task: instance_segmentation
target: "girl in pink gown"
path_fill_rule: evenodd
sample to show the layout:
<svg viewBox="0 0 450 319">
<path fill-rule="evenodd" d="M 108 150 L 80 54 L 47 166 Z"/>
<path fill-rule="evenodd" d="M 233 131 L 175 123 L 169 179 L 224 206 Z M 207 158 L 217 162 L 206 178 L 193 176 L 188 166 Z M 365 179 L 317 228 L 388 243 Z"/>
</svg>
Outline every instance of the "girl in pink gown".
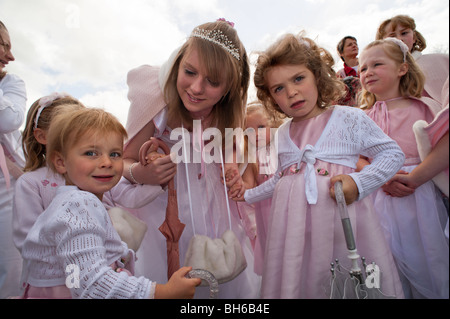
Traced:
<svg viewBox="0 0 450 319">
<path fill-rule="evenodd" d="M 338 100 L 344 90 L 332 71 L 331 55 L 308 38 L 288 34 L 259 56 L 254 74 L 258 97 L 268 107 L 279 111 L 291 118 L 279 128 L 276 134 L 278 145 L 278 169 L 273 178 L 258 187 L 245 191 L 245 201 L 252 203 L 273 196 L 263 271 L 261 297 L 266 298 L 329 298 L 326 293 L 326 279 L 330 277 L 330 263 L 337 258 L 348 267 L 349 260 L 339 211 L 334 198 L 334 185 L 338 180 L 342 183 L 358 251 L 369 262 L 376 261 L 381 271 L 381 288 L 385 293 L 401 298 L 403 293 L 393 259 L 383 235 L 379 220 L 374 210 L 369 194 L 388 180 L 402 165 L 404 156 L 397 144 L 382 132 L 380 128 L 359 109 L 343 106 L 331 106 L 332 101 Z M 375 157 L 374 161 L 361 172 L 355 172 L 360 153 Z"/>
<path fill-rule="evenodd" d="M 447 211 L 440 195 L 430 177 L 428 181 L 415 189 L 397 181 L 393 181 L 385 185 L 374 194 L 374 205 L 380 218 L 397 265 L 406 297 L 411 298 L 449 298 L 449 253 L 448 240 L 445 236 L 444 230 L 447 219 Z M 409 52 L 408 47 L 405 43 L 395 38 L 388 38 L 370 43 L 365 49 L 360 58 L 363 103 L 367 113 L 381 128 L 399 144 L 406 156 L 404 165 L 398 174 L 410 174 L 421 162 L 413 130 L 414 123 L 420 120 L 431 122 L 435 116 L 431 107 L 419 99 L 423 91 L 425 77 Z"/>
<path fill-rule="evenodd" d="M 178 242 L 180 265 L 185 262 L 191 238 L 198 234 L 218 239 L 230 228 L 239 240 L 247 262 L 247 268 L 234 279 L 220 285 L 218 298 L 229 299 L 252 299 L 258 296 L 260 278 L 253 272 L 253 253 L 250 241 L 245 232 L 235 203 L 231 201 L 222 184 L 220 157 L 209 161 L 208 151 L 214 143 L 208 132 L 221 132 L 224 138 L 226 128 L 243 127 L 244 109 L 250 76 L 247 55 L 244 47 L 231 23 L 224 21 L 216 21 L 203 24 L 195 28 L 187 40 L 166 63 L 159 67 L 145 65 L 131 70 L 128 75 L 130 107 L 126 125 L 129 138 L 125 146 L 125 163 L 124 176 L 133 184 L 163 185 L 173 178 L 177 195 L 178 217 L 185 226 Z M 137 254 L 136 274 L 147 276 L 159 281 L 167 280 L 167 259 L 166 238 L 158 229 L 164 221 L 168 200 L 167 191 L 142 208 L 133 213 L 147 224 L 148 230 Z M 175 162 L 170 154 L 158 158 L 146 165 L 139 163 L 139 149 L 151 138 L 159 138 L 170 148 L 175 147 L 171 155 L 178 155 L 179 145 L 183 145 L 192 158 Z M 198 287 L 195 298 L 209 298 L 209 287 Z M 237 170 L 237 166 L 224 160 L 224 171 Z M 240 185 L 231 181 L 227 186 Z M 183 138 L 181 127 L 187 131 Z M 197 131 L 194 123 L 199 123 Z M 241 175 L 238 179 L 242 184 Z"/>
<path fill-rule="evenodd" d="M 275 143 L 271 144 L 277 128 L 283 123 L 283 119 L 277 114 L 269 114 L 260 102 L 257 101 L 247 104 L 245 126 L 246 130 L 252 129 L 255 130 L 256 143 L 255 144 L 257 157 L 255 163 L 250 162 L 242 176 L 244 183 L 247 183 L 246 187 L 252 188 L 263 183 L 273 176 L 277 168 L 277 156 L 275 147 Z M 254 243 L 254 265 L 255 273 L 262 276 L 262 272 L 269 220 L 270 218 L 271 198 L 250 205 L 246 203 L 238 203 L 241 212 L 249 210 L 241 209 L 242 205 L 245 207 L 252 207 L 256 226 L 256 237 Z M 250 139 L 249 143 L 252 143 Z"/>
</svg>

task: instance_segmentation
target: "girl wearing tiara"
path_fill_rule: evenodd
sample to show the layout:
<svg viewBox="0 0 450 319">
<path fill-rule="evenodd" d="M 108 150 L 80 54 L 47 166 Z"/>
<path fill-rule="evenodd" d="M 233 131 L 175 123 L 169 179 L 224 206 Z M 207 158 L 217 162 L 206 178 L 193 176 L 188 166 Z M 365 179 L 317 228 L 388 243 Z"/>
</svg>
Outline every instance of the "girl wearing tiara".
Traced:
<svg viewBox="0 0 450 319">
<path fill-rule="evenodd" d="M 169 148 L 184 140 L 190 153 L 204 151 L 212 143 L 202 133 L 209 128 L 217 128 L 225 138 L 225 128 L 242 128 L 250 75 L 247 54 L 231 22 L 219 20 L 196 27 L 186 41 L 161 68 L 145 65 L 130 71 L 128 75 L 129 97 L 131 102 L 127 122 L 128 140 L 125 146 L 125 163 L 124 176 L 134 183 L 165 185 L 170 179 L 175 178 L 179 218 L 185 226 L 179 241 L 180 265 L 184 262 L 189 242 L 194 235 L 205 235 L 211 238 L 219 238 L 230 226 L 240 243 L 247 260 L 247 268 L 231 281 L 221 284 L 218 298 L 257 298 L 259 289 L 259 278 L 253 273 L 253 258 L 251 244 L 242 226 L 235 202 L 228 200 L 228 196 L 238 196 L 243 194 L 243 187 L 237 187 L 236 193 L 226 194 L 222 182 L 220 161 L 224 162 L 225 175 L 235 177 L 225 184 L 230 188 L 243 183 L 235 163 L 227 163 L 226 159 L 208 162 L 203 157 L 198 161 L 191 160 L 174 163 L 169 155 L 162 156 L 145 165 L 139 162 L 139 151 L 142 145 L 151 138 L 160 138 Z M 164 194 L 142 209 L 136 211 L 136 215 L 147 223 L 149 229 L 138 253 L 137 273 L 161 280 L 167 279 L 166 239 L 158 229 L 164 221 L 168 196 Z M 209 290 L 205 287 L 198 287 L 196 298 L 208 298 Z M 171 138 L 171 133 L 180 127 L 187 130 L 184 139 L 177 134 Z M 193 134 L 194 119 L 201 123 L 200 133 Z M 227 200 L 229 205 L 230 219 L 228 213 Z"/>
<path fill-rule="evenodd" d="M 374 204 L 397 264 L 406 298 L 449 298 L 449 252 L 448 241 L 443 233 L 447 217 L 447 213 L 441 197 L 431 180 L 414 189 L 397 181 L 388 182 L 374 194 Z M 402 149 L 406 157 L 404 165 L 397 174 L 408 174 L 421 163 L 412 125 L 419 120 L 432 121 L 434 117 L 432 109 L 419 99 L 423 90 L 424 76 L 410 53 L 406 44 L 395 38 L 387 38 L 370 43 L 360 56 L 360 73 L 363 89 L 361 97 L 363 107 L 371 118 L 380 126 L 383 131 L 394 139 Z"/>
<path fill-rule="evenodd" d="M 278 146 L 278 170 L 272 178 L 258 187 L 245 191 L 245 200 L 250 203 L 272 197 L 271 217 L 267 237 L 261 292 L 262 298 L 329 298 L 325 291 L 326 280 L 330 275 L 330 263 L 337 258 L 344 264 L 349 262 L 339 211 L 334 198 L 334 183 L 341 180 L 359 253 L 369 262 L 376 261 L 381 271 L 381 288 L 385 293 L 401 298 L 403 294 L 393 259 L 383 235 L 378 218 L 374 211 L 369 194 L 383 184 L 398 171 L 403 162 L 404 156 L 395 142 L 383 133 L 379 127 L 359 109 L 345 106 L 332 106 L 330 102 L 338 100 L 343 91 L 341 82 L 333 75 L 331 55 L 308 38 L 287 34 L 258 56 L 254 78 L 258 98 L 267 106 L 291 118 L 278 128 L 276 135 Z M 361 172 L 355 172 L 360 153 L 374 157 L 374 161 Z"/>
<path fill-rule="evenodd" d="M 51 170 L 63 176 L 66 185 L 58 187 L 57 193 L 52 202 L 43 213 L 39 215 L 24 241 L 22 253 L 25 262 L 28 266 L 27 285 L 23 298 L 72 298 L 76 299 L 137 298 L 188 298 L 194 296 L 195 286 L 200 283 L 200 279 L 190 279 L 183 277 L 191 269 L 187 267 L 178 270 L 166 284 L 159 284 L 143 277 L 135 277 L 125 270 L 123 264 L 133 260 L 134 254 L 120 238 L 114 228 L 102 201 L 104 193 L 112 189 L 122 177 L 123 163 L 123 142 L 126 137 L 125 129 L 116 118 L 103 110 L 90 108 L 80 108 L 59 113 L 53 119 L 47 135 L 47 163 Z"/>
</svg>

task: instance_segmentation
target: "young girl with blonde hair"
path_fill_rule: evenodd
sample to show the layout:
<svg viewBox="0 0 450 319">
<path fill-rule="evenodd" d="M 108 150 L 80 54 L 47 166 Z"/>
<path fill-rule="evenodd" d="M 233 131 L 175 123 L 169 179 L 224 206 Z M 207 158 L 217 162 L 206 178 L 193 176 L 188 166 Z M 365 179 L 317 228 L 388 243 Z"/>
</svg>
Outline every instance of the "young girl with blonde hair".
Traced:
<svg viewBox="0 0 450 319">
<path fill-rule="evenodd" d="M 245 126 L 246 130 L 253 129 L 255 133 L 255 140 L 256 144 L 253 149 L 252 141 L 249 137 L 248 148 L 250 152 L 256 149 L 256 157 L 254 162 L 250 162 L 247 167 L 242 176 L 246 188 L 252 188 L 261 184 L 273 176 L 277 168 L 277 154 L 276 143 L 272 143 L 276 130 L 284 121 L 284 117 L 282 114 L 273 112 L 269 114 L 269 110 L 265 108 L 261 102 L 257 101 L 253 101 L 247 105 L 246 111 Z M 254 216 L 256 232 L 255 230 L 254 253 L 255 258 L 254 267 L 255 271 L 258 275 L 262 275 L 262 272 L 268 227 L 270 216 L 271 200 L 270 198 L 251 205 L 244 203 L 238 203 L 241 215 L 246 212 L 254 212 L 247 215 Z M 249 133 L 250 137 L 254 135 Z"/>
<path fill-rule="evenodd" d="M 449 58 L 448 54 L 437 53 L 425 54 L 421 54 L 427 47 L 425 38 L 416 28 L 416 24 L 414 19 L 407 15 L 397 15 L 382 22 L 378 28 L 376 35 L 376 40 L 381 40 L 390 37 L 397 38 L 405 43 L 414 59 L 424 74 L 425 78 L 423 92 L 421 92 L 421 98 L 436 112 L 446 107 L 445 96 L 448 95 L 449 62 Z"/>
<path fill-rule="evenodd" d="M 46 164 L 46 148 L 47 140 L 46 136 L 49 128 L 52 117 L 59 111 L 67 111 L 71 109 L 84 107 L 84 105 L 76 99 L 66 93 L 55 93 L 45 96 L 35 101 L 31 106 L 28 111 L 25 128 L 22 133 L 22 142 L 25 158 L 24 174 L 21 175 L 15 186 L 15 192 L 13 210 L 13 237 L 14 243 L 20 252 L 21 251 L 23 242 L 29 230 L 40 213 L 42 213 L 52 200 L 56 193 L 56 188 L 64 183 L 63 179 L 49 170 Z"/>
<path fill-rule="evenodd" d="M 390 246 L 400 273 L 406 298 L 449 298 L 449 260 L 448 241 L 443 233 L 447 217 L 447 213 L 441 197 L 430 178 L 418 188 L 412 188 L 400 182 L 402 180 L 397 178 L 380 188 L 373 196 L 375 209 L 380 217 L 385 234 Z M 393 37 L 372 42 L 365 48 L 360 57 L 360 77 L 363 85 L 362 98 L 362 106 L 370 117 L 390 136 L 398 143 L 406 157 L 404 164 L 398 174 L 410 174 L 421 162 L 416 141 L 414 137 L 413 124 L 420 120 L 430 123 L 434 118 L 434 109 L 420 100 L 424 82 L 424 75 L 410 53 L 407 44 Z"/>
<path fill-rule="evenodd" d="M 85 107 L 80 101 L 65 93 L 56 92 L 36 100 L 29 108 L 25 127 L 22 136 L 22 142 L 26 161 L 23 174 L 18 179 L 15 185 L 15 193 L 13 205 L 13 241 L 17 249 L 21 252 L 25 238 L 38 217 L 50 204 L 57 193 L 58 187 L 65 184 L 64 178 L 60 175 L 53 172 L 47 165 L 47 136 L 53 117 L 62 112 L 68 112 Z M 138 250 L 139 234 L 138 228 L 142 233 L 145 225 L 141 225 L 134 229 L 134 236 L 129 236 L 127 227 L 133 223 L 125 224 L 124 220 L 115 218 L 120 211 L 122 215 L 126 212 L 117 206 L 139 208 L 146 204 L 160 194 L 162 190 L 160 186 L 142 185 L 133 185 L 123 178 L 118 184 L 105 194 L 103 198 L 103 203 L 113 218 L 118 231 L 124 241 L 134 250 Z M 26 275 L 25 268 L 22 275 Z"/>
<path fill-rule="evenodd" d="M 334 198 L 334 184 L 338 181 L 342 182 L 345 196 L 359 254 L 369 262 L 376 262 L 381 270 L 381 290 L 402 299 L 403 295 L 393 259 L 383 235 L 379 221 L 368 195 L 392 177 L 402 164 L 404 156 L 396 143 L 382 132 L 380 128 L 359 109 L 345 106 L 331 106 L 342 93 L 342 84 L 333 74 L 332 66 L 334 62 L 330 54 L 310 39 L 300 35 L 287 34 L 258 56 L 254 78 L 258 98 L 268 107 L 284 114 L 291 118 L 278 128 L 276 136 L 278 144 L 278 170 L 271 179 L 257 187 L 245 192 L 245 200 L 250 203 L 272 197 L 271 217 L 266 245 L 261 294 L 262 298 L 330 298 L 326 293 L 326 281 L 330 274 L 330 263 L 337 258 L 343 265 L 349 262 L 339 211 Z M 375 157 L 372 164 L 359 173 L 355 172 L 356 164 L 360 153 Z"/>
<path fill-rule="evenodd" d="M 167 284 L 158 284 L 143 277 L 136 278 L 123 269 L 123 264 L 129 260 L 133 261 L 134 253 L 119 237 L 102 202 L 103 194 L 115 186 L 122 177 L 123 163 L 123 142 L 127 135 L 126 130 L 114 116 L 100 109 L 83 108 L 56 115 L 49 130 L 47 138 L 47 164 L 51 170 L 64 177 L 65 185 L 59 187 L 56 196 L 44 212 L 36 219 L 23 244 L 22 255 L 28 266 L 28 272 L 26 278 L 27 286 L 23 298 L 128 298 L 191 298 L 201 279 L 189 279 L 184 277 L 191 268 L 185 267 L 174 273 Z"/>
</svg>

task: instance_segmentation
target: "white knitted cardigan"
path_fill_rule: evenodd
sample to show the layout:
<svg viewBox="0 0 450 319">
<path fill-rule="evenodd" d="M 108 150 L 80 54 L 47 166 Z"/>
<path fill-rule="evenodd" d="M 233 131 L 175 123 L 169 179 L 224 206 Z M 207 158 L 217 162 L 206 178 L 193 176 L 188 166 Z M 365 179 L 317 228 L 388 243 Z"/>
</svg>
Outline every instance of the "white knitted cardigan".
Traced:
<svg viewBox="0 0 450 319">
<path fill-rule="evenodd" d="M 129 276 L 126 272 L 116 272 L 110 265 L 118 261 L 120 268 L 124 266 L 120 264 L 121 258 L 129 257 L 134 262 L 134 254 L 120 238 L 113 226 L 109 216 L 101 201 L 92 193 L 81 191 L 75 186 L 59 186 L 57 194 L 51 204 L 37 219 L 26 238 L 22 250 L 22 255 L 28 266 L 27 282 L 34 287 L 52 287 L 66 284 L 66 277 L 70 275 L 77 277 L 72 279 L 77 281 L 78 286 L 73 282 L 71 293 L 73 298 L 93 298 L 97 299 L 114 298 L 138 299 L 153 297 L 156 283 L 142 277 Z M 68 266 L 72 271 L 66 272 Z M 73 271 L 75 268 L 80 271 Z"/>
<path fill-rule="evenodd" d="M 405 158 L 404 154 L 396 142 L 389 137 L 360 109 L 344 106 L 335 106 L 332 114 L 316 145 L 307 145 L 302 151 L 294 144 L 289 135 L 289 130 L 292 120 L 287 121 L 278 130 L 275 138 L 278 142 L 278 169 L 272 178 L 255 188 L 246 191 L 244 196 L 247 203 L 254 203 L 272 196 L 275 186 L 281 177 L 281 172 L 292 165 L 297 163 L 299 169 L 301 162 L 305 162 L 307 167 L 305 171 L 306 194 L 309 204 L 315 204 L 317 199 L 317 187 L 315 180 L 314 164 L 316 159 L 355 168 L 360 154 L 372 159 L 370 165 L 365 166 L 363 170 L 349 174 L 357 184 L 359 195 L 358 200 L 362 199 L 388 181 L 402 166 Z"/>
</svg>

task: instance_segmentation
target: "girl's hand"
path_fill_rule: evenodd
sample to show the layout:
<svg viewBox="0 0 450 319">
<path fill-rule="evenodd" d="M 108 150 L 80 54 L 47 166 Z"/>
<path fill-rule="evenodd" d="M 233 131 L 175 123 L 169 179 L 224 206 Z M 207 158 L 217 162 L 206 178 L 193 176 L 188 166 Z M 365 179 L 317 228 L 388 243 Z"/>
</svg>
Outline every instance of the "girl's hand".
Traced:
<svg viewBox="0 0 450 319">
<path fill-rule="evenodd" d="M 157 152 L 159 147 L 159 144 L 156 139 L 150 139 L 150 140 L 144 143 L 141 147 L 139 151 L 139 153 L 140 163 L 145 166 L 146 165 L 155 160 L 158 158 L 164 157 L 164 154 L 160 153 Z"/>
<path fill-rule="evenodd" d="M 193 299 L 195 292 L 195 287 L 201 284 L 201 278 L 187 278 L 186 276 L 188 272 L 192 270 L 192 267 L 182 267 L 174 273 L 166 284 L 157 284 L 155 291 L 155 299 Z"/>
<path fill-rule="evenodd" d="M 224 164 L 225 178 L 226 185 L 229 189 L 230 188 L 237 182 L 241 179 L 241 177 L 239 173 L 238 165 L 235 163 L 226 163 Z M 223 184 L 223 180 L 222 169 L 221 171 L 221 178 Z"/>
<path fill-rule="evenodd" d="M 159 144 L 157 139 L 152 138 L 144 143 L 140 146 L 139 154 L 140 164 L 133 166 L 133 175 L 140 183 L 156 185 L 159 184 L 163 186 L 169 182 L 176 174 L 176 164 L 172 160 L 170 154 L 166 155 L 157 152 Z"/>
<path fill-rule="evenodd" d="M 403 197 L 408 196 L 414 193 L 416 188 L 419 186 L 412 180 L 407 172 L 401 170 L 389 181 L 384 185 L 382 187 L 383 191 L 388 195 L 395 197 Z"/>
<path fill-rule="evenodd" d="M 228 194 L 229 198 L 235 201 L 245 201 L 244 196 L 244 195 L 246 188 L 243 182 L 242 183 L 238 181 L 229 189 Z"/>
<path fill-rule="evenodd" d="M 225 182 L 228 189 L 228 195 L 231 199 L 243 197 L 245 190 L 244 182 L 239 172 L 238 165 L 235 163 L 224 163 L 225 178 Z M 223 178 L 221 174 L 221 179 L 223 182 Z"/>
<path fill-rule="evenodd" d="M 348 175 L 342 174 L 344 175 L 339 175 L 335 176 L 330 179 L 330 195 L 333 199 L 337 199 L 336 198 L 334 190 L 334 185 L 337 181 L 341 181 L 342 183 L 344 196 L 347 204 L 348 205 L 352 204 L 353 202 L 357 200 L 359 192 L 356 184 L 354 180 Z"/>
</svg>

